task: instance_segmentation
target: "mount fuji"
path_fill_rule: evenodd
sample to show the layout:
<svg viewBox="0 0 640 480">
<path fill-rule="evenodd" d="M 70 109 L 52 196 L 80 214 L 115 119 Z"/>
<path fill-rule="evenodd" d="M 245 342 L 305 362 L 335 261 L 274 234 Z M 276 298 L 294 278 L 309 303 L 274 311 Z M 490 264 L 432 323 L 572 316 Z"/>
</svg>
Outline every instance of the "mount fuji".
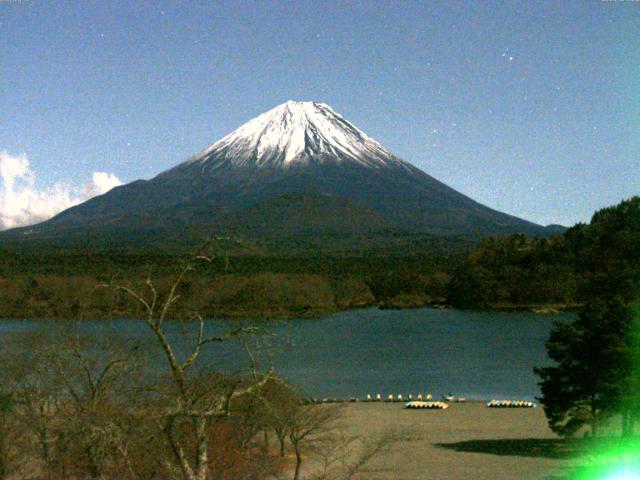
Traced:
<svg viewBox="0 0 640 480">
<path fill-rule="evenodd" d="M 149 180 L 139 180 L 119 187 L 67 210 L 40 224 L 2 232 L 0 239 L 11 241 L 70 241 L 84 245 L 119 245 L 164 244 L 211 235 L 228 235 L 251 239 L 310 238 L 325 235 L 336 237 L 347 235 L 407 234 L 480 236 L 516 232 L 531 235 L 548 235 L 549 229 L 487 207 L 452 189 L 394 154 L 323 103 L 288 101 L 256 117 L 194 156 Z"/>
</svg>

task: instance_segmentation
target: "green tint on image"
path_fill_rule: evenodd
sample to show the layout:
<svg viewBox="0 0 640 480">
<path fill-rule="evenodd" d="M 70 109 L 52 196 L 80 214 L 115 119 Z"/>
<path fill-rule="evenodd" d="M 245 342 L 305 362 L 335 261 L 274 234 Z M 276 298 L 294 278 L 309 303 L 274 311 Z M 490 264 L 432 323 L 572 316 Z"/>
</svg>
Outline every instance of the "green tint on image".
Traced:
<svg viewBox="0 0 640 480">
<path fill-rule="evenodd" d="M 634 313 L 633 320 L 629 333 L 629 357 L 630 363 L 628 380 L 620 400 L 619 409 L 621 420 L 620 437 L 609 437 L 595 440 L 585 454 L 576 460 L 578 466 L 568 478 L 572 480 L 640 480 L 640 438 L 635 435 L 634 427 L 640 413 L 640 303 L 636 302 L 633 308 Z"/>
<path fill-rule="evenodd" d="M 635 479 L 640 480 L 640 441 L 636 439 L 629 440 L 625 439 L 610 439 L 594 444 L 594 451 L 581 459 L 580 463 L 582 464 L 569 478 L 573 480 L 628 480 Z"/>
</svg>

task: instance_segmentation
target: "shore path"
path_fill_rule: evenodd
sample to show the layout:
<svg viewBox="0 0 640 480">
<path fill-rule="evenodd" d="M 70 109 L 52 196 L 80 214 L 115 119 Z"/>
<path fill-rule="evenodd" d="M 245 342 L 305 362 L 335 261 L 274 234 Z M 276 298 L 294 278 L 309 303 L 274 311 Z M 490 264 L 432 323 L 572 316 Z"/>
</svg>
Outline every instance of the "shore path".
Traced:
<svg viewBox="0 0 640 480">
<path fill-rule="evenodd" d="M 389 429 L 411 429 L 419 440 L 410 440 L 394 447 L 388 455 L 375 461 L 374 466 L 387 471 L 372 473 L 366 477 L 372 479 L 428 479 L 519 480 L 560 478 L 571 462 L 558 448 L 557 436 L 549 430 L 543 410 L 539 407 L 532 409 L 487 408 L 485 402 L 452 403 L 447 410 L 409 410 L 399 403 L 375 403 L 347 403 L 344 410 L 344 426 L 349 434 L 370 435 Z"/>
</svg>

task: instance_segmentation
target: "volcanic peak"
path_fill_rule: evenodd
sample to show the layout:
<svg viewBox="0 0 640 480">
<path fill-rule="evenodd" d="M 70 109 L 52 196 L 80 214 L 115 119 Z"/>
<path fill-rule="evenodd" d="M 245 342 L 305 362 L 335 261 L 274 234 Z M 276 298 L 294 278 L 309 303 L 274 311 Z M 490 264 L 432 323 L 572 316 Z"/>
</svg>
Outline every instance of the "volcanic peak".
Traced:
<svg viewBox="0 0 640 480">
<path fill-rule="evenodd" d="M 348 121 L 326 104 L 307 101 L 288 101 L 254 118 L 192 158 L 187 162 L 218 163 L 229 163 L 235 166 L 271 166 L 288 167 L 296 164 L 356 162 L 361 165 L 377 168 L 406 165 L 380 144 Z"/>
</svg>

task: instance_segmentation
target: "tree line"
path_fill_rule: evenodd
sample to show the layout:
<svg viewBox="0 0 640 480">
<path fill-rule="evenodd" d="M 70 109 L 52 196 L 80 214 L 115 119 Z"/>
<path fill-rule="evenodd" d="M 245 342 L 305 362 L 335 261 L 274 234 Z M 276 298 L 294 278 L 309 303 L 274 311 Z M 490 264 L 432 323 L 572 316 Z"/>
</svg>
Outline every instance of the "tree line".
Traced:
<svg viewBox="0 0 640 480">
<path fill-rule="evenodd" d="M 570 237 L 566 235 L 549 239 L 531 239 L 520 235 L 486 238 L 474 248 L 463 242 L 455 242 L 451 250 L 440 249 L 429 253 L 389 252 L 359 257 L 349 256 L 288 257 L 266 256 L 220 256 L 184 282 L 182 296 L 185 304 L 194 305 L 207 317 L 295 317 L 324 316 L 346 309 L 370 307 L 396 308 L 421 307 L 434 305 L 461 308 L 526 308 L 550 304 L 563 308 L 577 304 L 577 280 Z M 125 295 L 94 291 L 93 285 L 119 277 L 142 287 L 150 268 L 158 284 L 169 285 L 176 274 L 175 264 L 185 260 L 183 256 L 146 254 L 126 255 L 43 252 L 0 258 L 0 316 L 11 318 L 47 318 L 118 317 L 135 315 L 138 306 Z"/>
</svg>

